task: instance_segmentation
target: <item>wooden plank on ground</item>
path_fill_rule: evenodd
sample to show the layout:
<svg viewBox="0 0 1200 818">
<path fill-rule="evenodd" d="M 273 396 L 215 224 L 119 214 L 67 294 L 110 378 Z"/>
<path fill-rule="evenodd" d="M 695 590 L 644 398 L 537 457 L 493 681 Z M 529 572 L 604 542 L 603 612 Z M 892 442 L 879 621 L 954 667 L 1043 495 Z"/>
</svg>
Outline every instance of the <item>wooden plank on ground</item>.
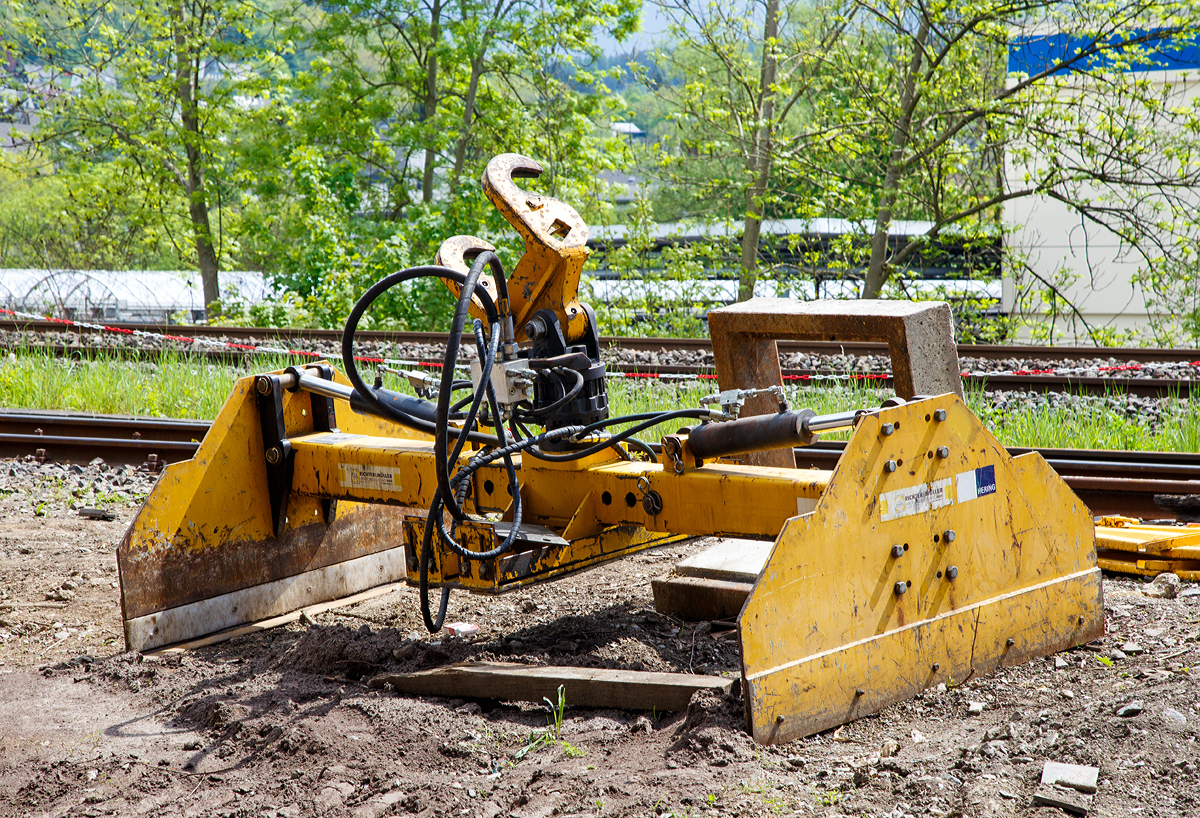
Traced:
<svg viewBox="0 0 1200 818">
<path fill-rule="evenodd" d="M 714 545 L 678 563 L 674 573 L 681 576 L 709 578 L 731 582 L 754 583 L 761 573 L 774 545 L 773 541 L 759 541 L 729 538 L 721 540 Z"/>
<path fill-rule="evenodd" d="M 655 608 L 659 613 L 691 620 L 736 619 L 753 587 L 750 582 L 734 582 L 704 577 L 670 576 L 653 579 L 652 586 Z"/>
<path fill-rule="evenodd" d="M 557 703 L 558 687 L 563 686 L 566 705 L 576 706 L 669 711 L 684 711 L 693 693 L 700 689 L 727 694 L 732 688 L 733 680 L 712 676 L 606 669 L 525 665 L 512 663 L 477 662 L 459 664 L 407 674 L 384 674 L 371 679 L 370 687 L 378 689 L 390 684 L 397 692 L 413 695 L 517 701 L 540 701 L 544 698 Z"/>
</svg>

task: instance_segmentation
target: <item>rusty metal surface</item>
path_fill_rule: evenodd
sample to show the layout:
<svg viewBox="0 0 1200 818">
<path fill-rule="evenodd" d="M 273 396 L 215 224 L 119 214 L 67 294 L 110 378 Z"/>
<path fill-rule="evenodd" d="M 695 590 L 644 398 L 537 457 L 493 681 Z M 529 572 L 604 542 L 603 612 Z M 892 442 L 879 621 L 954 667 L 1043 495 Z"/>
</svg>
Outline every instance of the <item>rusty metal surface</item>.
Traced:
<svg viewBox="0 0 1200 818">
<path fill-rule="evenodd" d="M 123 613 L 126 621 L 379 552 L 402 542 L 402 519 L 408 509 L 338 502 L 335 521 L 325 525 L 321 499 L 292 494 L 288 505 L 286 527 L 279 537 L 272 536 L 262 437 L 252 376 L 240 380 L 192 459 L 168 465 L 117 548 Z M 284 394 L 285 421 L 289 435 L 310 432 L 314 429 L 311 398 L 304 392 Z M 337 418 L 342 428 L 360 433 L 389 434 L 396 438 L 407 433 L 397 427 L 344 409 Z"/>
<path fill-rule="evenodd" d="M 888 344 L 896 392 L 902 397 L 951 393 L 962 396 L 961 372 L 955 347 L 949 306 L 943 302 L 853 301 L 796 302 L 789 299 L 757 298 L 709 312 L 709 325 L 717 374 L 721 390 L 778 387 L 783 383 L 777 346 L 777 340 L 883 341 Z M 796 460 L 788 449 L 749 455 L 746 461 L 754 465 L 793 466 Z M 748 398 L 742 414 L 751 415 L 773 413 L 776 408 L 769 397 L 761 395 Z"/>
<path fill-rule="evenodd" d="M 333 524 L 314 523 L 286 530 L 280 537 L 222 541 L 218 555 L 207 549 L 189 549 L 181 533 L 177 533 L 172 547 L 151 554 L 136 548 L 133 529 L 126 533 L 118 549 L 118 561 L 126 618 L 133 618 L 321 568 L 395 547 L 403 539 L 402 518 L 412 509 L 342 503 Z"/>
<path fill-rule="evenodd" d="M 502 154 L 489 161 L 482 178 L 485 195 L 525 240 L 525 253 L 509 276 L 508 291 L 514 323 L 519 331 L 538 309 L 549 309 L 555 312 L 569 342 L 580 339 L 586 330 L 587 317 L 578 299 L 578 287 L 583 265 L 588 256 L 588 228 L 576 210 L 558 199 L 524 191 L 513 180 L 519 178 L 537 178 L 543 171 L 542 165 L 532 159 L 516 154 Z"/>
</svg>

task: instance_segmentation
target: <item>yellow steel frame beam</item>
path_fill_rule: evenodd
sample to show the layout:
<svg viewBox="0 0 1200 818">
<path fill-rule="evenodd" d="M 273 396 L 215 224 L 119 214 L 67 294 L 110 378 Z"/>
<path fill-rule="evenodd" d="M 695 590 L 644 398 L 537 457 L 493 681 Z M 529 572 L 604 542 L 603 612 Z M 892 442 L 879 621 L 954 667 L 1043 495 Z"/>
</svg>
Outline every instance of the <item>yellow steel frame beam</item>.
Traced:
<svg viewBox="0 0 1200 818">
<path fill-rule="evenodd" d="M 659 463 L 620 460 L 615 453 L 595 455 L 581 461 L 558 463 L 539 461 L 531 457 L 519 458 L 525 521 L 578 537 L 593 535 L 608 527 L 633 525 L 651 531 L 690 535 L 718 535 L 765 539 L 774 538 L 787 519 L 813 509 L 825 486 L 830 472 L 818 470 L 783 469 L 715 464 L 679 475 L 665 471 Z M 392 505 L 426 507 L 437 485 L 432 443 L 336 433 L 319 433 L 290 439 L 296 456 L 292 490 L 296 494 Z M 470 495 L 477 510 L 497 512 L 508 508 L 507 479 L 503 467 L 492 465 L 477 472 Z M 641 498 L 652 490 L 661 496 L 662 511 L 650 515 Z"/>
</svg>

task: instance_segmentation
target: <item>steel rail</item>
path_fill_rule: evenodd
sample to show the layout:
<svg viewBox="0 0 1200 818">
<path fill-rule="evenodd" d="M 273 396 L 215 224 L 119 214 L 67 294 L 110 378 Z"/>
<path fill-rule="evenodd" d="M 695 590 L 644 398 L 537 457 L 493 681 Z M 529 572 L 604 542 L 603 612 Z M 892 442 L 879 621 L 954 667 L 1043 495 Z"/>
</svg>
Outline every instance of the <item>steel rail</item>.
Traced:
<svg viewBox="0 0 1200 818">
<path fill-rule="evenodd" d="M 0 410 L 0 457 L 34 456 L 39 461 L 86 463 L 99 456 L 111 465 L 139 465 L 150 471 L 157 471 L 164 463 L 181 461 L 192 457 L 211 424 L 207 421 L 165 419 L 67 412 L 15 410 Z"/>
<path fill-rule="evenodd" d="M 1109 359 L 1153 364 L 1200 360 L 1200 350 L 1181 348 L 1174 349 L 1059 346 L 958 344 L 958 357 L 1007 360 L 1037 359 L 1080 360 Z M 258 328 L 192 325 L 152 325 L 125 323 L 108 324 L 119 329 L 208 338 L 259 339 L 264 342 L 283 340 L 293 343 L 309 340 L 340 343 L 342 331 L 320 329 Z M 601 339 L 602 345 L 637 351 L 712 351 L 708 338 L 658 338 L 606 336 Z M 804 352 L 861 356 L 889 354 L 885 343 L 818 341 L 779 341 L 778 346 L 781 353 Z M 360 331 L 356 336 L 363 341 L 445 345 L 447 333 L 420 332 Z M 102 331 L 68 326 L 57 322 L 0 319 L 0 330 L 94 334 Z"/>
<path fill-rule="evenodd" d="M 8 458 L 30 456 L 57 462 L 86 463 L 99 456 L 111 465 L 122 464 L 140 465 L 152 471 L 163 464 L 192 458 L 210 424 L 206 421 L 141 418 L 80 413 L 19 410 L 0 410 L 0 456 Z M 1037 452 L 1055 469 L 1095 515 L 1120 515 L 1150 519 L 1173 519 L 1178 515 L 1153 503 L 1155 495 L 1200 495 L 1200 453 L 1172 452 L 1144 452 L 1010 447 L 1009 452 L 1015 456 Z M 795 449 L 797 466 L 833 470 L 847 444 L 837 441 L 819 441 L 812 445 Z"/>
</svg>

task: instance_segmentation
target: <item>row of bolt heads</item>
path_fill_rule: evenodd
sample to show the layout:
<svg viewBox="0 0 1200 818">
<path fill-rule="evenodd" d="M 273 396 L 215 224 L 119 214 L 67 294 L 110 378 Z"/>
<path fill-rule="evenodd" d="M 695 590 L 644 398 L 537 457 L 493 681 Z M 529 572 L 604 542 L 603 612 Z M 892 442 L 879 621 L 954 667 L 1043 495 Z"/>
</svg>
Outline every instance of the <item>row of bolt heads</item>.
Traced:
<svg viewBox="0 0 1200 818">
<path fill-rule="evenodd" d="M 893 434 L 895 430 L 894 424 L 890 423 L 884 423 L 881 427 L 881 433 L 885 436 L 889 436 Z M 898 466 L 896 460 L 887 460 L 884 465 L 884 470 L 889 473 L 895 472 Z M 944 421 L 947 415 L 945 409 L 936 409 L 933 414 L 933 419 L 939 422 Z M 949 458 L 949 448 L 945 446 L 941 446 L 936 450 L 937 456 L 941 459 Z"/>
<path fill-rule="evenodd" d="M 908 590 L 909 584 L 905 581 L 899 581 L 895 583 L 894 590 L 897 595 L 902 595 Z M 891 557 L 896 558 L 902 557 L 906 548 L 902 545 L 897 544 L 891 548 Z M 950 566 L 944 573 L 948 580 L 955 580 L 958 574 L 958 567 Z M 894 433 L 895 427 L 890 423 L 884 423 L 881 428 L 882 434 L 887 437 Z M 939 459 L 945 459 L 949 457 L 949 447 L 941 446 L 935 451 Z M 885 471 L 891 473 L 897 471 L 897 464 L 895 460 L 887 460 L 884 465 Z M 946 411 L 938 408 L 933 414 L 935 420 L 939 422 L 946 420 Z M 951 530 L 946 530 L 943 535 L 945 542 L 952 542 L 955 538 L 955 532 Z M 936 663 L 933 670 L 937 670 Z M 861 690 L 858 695 L 862 695 Z"/>
</svg>

